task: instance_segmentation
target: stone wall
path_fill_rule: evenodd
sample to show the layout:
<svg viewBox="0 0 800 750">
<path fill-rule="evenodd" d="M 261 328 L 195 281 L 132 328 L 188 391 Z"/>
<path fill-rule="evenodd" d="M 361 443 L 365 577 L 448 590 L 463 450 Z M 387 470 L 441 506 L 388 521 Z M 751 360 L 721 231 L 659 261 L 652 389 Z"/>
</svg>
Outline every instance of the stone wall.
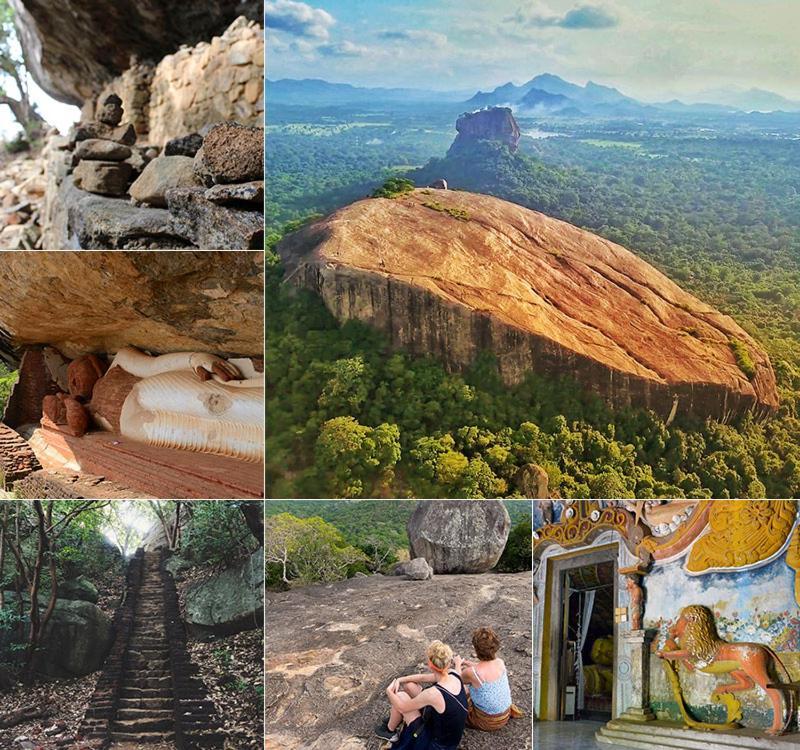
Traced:
<svg viewBox="0 0 800 750">
<path fill-rule="evenodd" d="M 201 130 L 204 126 L 226 120 L 234 120 L 247 125 L 262 125 L 264 115 L 264 36 L 260 25 L 241 16 L 222 35 L 192 47 L 184 46 L 175 53 L 165 57 L 155 66 L 138 61 L 105 88 L 94 102 L 101 102 L 110 93 L 117 93 L 122 99 L 127 118 L 135 124 L 140 143 L 162 146 L 170 139 Z"/>
</svg>

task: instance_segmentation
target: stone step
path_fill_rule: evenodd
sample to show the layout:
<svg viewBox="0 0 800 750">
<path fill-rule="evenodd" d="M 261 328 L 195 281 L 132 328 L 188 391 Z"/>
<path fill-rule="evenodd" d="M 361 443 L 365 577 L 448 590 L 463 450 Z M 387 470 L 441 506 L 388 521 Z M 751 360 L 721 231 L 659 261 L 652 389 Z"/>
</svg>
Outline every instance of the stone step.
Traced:
<svg viewBox="0 0 800 750">
<path fill-rule="evenodd" d="M 117 724 L 119 721 L 138 720 L 147 720 L 160 721 L 165 719 L 171 721 L 174 719 L 173 712 L 167 709 L 141 708 L 121 708 L 117 712 Z"/>
<path fill-rule="evenodd" d="M 652 722 L 633 722 L 616 719 L 610 722 L 600 729 L 596 735 L 596 739 L 599 743 L 649 750 L 664 750 L 668 748 L 684 750 L 708 750 L 712 747 L 716 750 L 742 750 L 750 748 L 754 750 L 800 750 L 800 741 L 797 736 L 769 737 L 750 729 L 733 730 L 729 732 L 705 731 L 684 728 L 681 724 L 660 721 Z"/>
<path fill-rule="evenodd" d="M 119 707 L 120 711 L 128 709 L 168 710 L 172 710 L 174 702 L 171 698 L 140 698 L 120 698 L 119 703 Z"/>
<path fill-rule="evenodd" d="M 167 732 L 132 732 L 113 730 L 110 735 L 112 742 L 125 742 L 136 743 L 136 746 L 144 744 L 152 744 L 170 742 L 175 741 L 175 735 L 173 731 Z"/>
<path fill-rule="evenodd" d="M 114 721 L 112 727 L 112 732 L 141 733 L 145 733 L 168 732 L 173 730 L 174 726 L 174 721 L 171 713 L 169 716 L 155 718 L 143 717 L 132 719 L 119 719 Z"/>
</svg>

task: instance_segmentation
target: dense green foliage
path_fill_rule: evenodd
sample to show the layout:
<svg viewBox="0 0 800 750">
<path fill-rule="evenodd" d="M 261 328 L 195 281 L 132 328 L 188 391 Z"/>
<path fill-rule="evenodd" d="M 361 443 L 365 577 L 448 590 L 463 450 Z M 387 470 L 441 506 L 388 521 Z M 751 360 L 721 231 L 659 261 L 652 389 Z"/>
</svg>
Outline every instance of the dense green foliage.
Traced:
<svg viewBox="0 0 800 750">
<path fill-rule="evenodd" d="M 777 374 L 782 405 L 776 416 L 759 423 L 747 415 L 734 424 L 692 420 L 666 425 L 652 413 L 610 409 L 567 380 L 556 382 L 533 376 L 516 388 L 502 388 L 492 358 L 484 355 L 464 376 L 448 375 L 437 363 L 391 352 L 380 336 L 354 323 L 338 326 L 315 298 L 279 288 L 280 268 L 274 264 L 269 279 L 267 377 L 272 387 L 268 399 L 268 491 L 279 497 L 320 497 L 343 485 L 324 461 L 316 443 L 328 421 L 347 417 L 348 437 L 362 429 L 398 431 L 400 459 L 372 470 L 351 451 L 348 470 L 361 484 L 344 482 L 346 490 L 366 496 L 510 496 L 516 491 L 515 474 L 524 463 L 540 463 L 550 476 L 551 489 L 566 497 L 785 497 L 800 494 L 800 422 L 797 415 L 800 373 L 800 155 L 795 142 L 768 132 L 744 131 L 719 120 L 714 133 L 670 125 L 572 124 L 569 136 L 524 142 L 515 155 L 499 144 L 483 143 L 468 153 L 430 161 L 424 168 L 407 173 L 420 186 L 444 177 L 452 187 L 497 195 L 582 226 L 632 249 L 702 299 L 734 317 L 768 351 Z M 373 153 L 359 145 L 332 137 L 269 144 L 279 165 L 287 158 L 282 149 L 318 148 L 341 157 L 329 167 L 329 178 L 345 185 L 351 160 Z M 324 211 L 349 201 L 347 189 L 321 196 L 312 190 L 289 201 L 278 183 L 270 186 L 271 216 L 293 218 L 287 207 Z M 741 370 L 748 375 L 753 363 L 743 346 L 730 342 Z M 403 150 L 401 141 L 385 144 L 396 164 Z M 387 176 L 376 169 L 367 188 L 374 189 Z M 364 172 L 356 171 L 350 184 L 364 185 Z"/>
<path fill-rule="evenodd" d="M 527 516 L 511 529 L 505 548 L 500 559 L 497 564 L 495 569 L 500 572 L 518 572 L 532 569 L 532 526 L 531 517 Z"/>
<path fill-rule="evenodd" d="M 0 414 L 2 414 L 13 387 L 17 380 L 18 375 L 16 371 L 10 371 L 4 364 L 0 363 Z"/>
<path fill-rule="evenodd" d="M 338 529 L 317 516 L 301 519 L 289 513 L 282 513 L 268 517 L 266 525 L 265 556 L 267 567 L 267 585 L 271 587 L 284 587 L 293 583 L 301 585 L 317 582 L 330 582 L 344 579 L 366 569 L 367 557 L 363 551 L 347 543 Z"/>
<path fill-rule="evenodd" d="M 189 503 L 190 518 L 184 530 L 181 546 L 179 552 L 182 557 L 197 565 L 225 565 L 232 564 L 253 552 L 259 544 L 245 522 L 242 513 L 236 502 L 208 501 Z"/>
<path fill-rule="evenodd" d="M 413 182 L 407 178 L 393 177 L 386 180 L 383 185 L 372 193 L 372 198 L 392 198 L 406 194 L 412 191 L 415 186 Z"/>
</svg>

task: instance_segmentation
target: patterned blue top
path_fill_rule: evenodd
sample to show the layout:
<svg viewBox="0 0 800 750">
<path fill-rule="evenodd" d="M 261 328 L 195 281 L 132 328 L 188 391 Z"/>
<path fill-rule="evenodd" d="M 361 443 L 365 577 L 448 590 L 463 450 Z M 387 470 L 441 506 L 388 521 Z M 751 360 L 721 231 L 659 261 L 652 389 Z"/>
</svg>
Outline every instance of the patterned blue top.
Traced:
<svg viewBox="0 0 800 750">
<path fill-rule="evenodd" d="M 510 687 L 506 670 L 497 679 L 491 682 L 483 682 L 473 666 L 473 672 L 480 683 L 480 687 L 471 686 L 470 693 L 473 704 L 482 711 L 488 714 L 494 715 L 503 713 L 511 707 L 512 703 Z"/>
</svg>

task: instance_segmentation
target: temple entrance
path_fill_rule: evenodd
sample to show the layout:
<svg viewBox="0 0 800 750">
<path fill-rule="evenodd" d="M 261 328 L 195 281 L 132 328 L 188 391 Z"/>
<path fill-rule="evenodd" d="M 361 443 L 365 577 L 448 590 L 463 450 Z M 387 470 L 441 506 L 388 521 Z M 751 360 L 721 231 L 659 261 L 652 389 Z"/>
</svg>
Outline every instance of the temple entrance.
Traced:
<svg viewBox="0 0 800 750">
<path fill-rule="evenodd" d="M 615 565 L 613 561 L 605 561 L 567 570 L 564 575 L 564 622 L 561 668 L 562 718 L 576 718 L 609 721 L 612 715 L 614 648 L 614 589 Z"/>
<path fill-rule="evenodd" d="M 537 574 L 539 589 L 543 594 L 540 606 L 534 610 L 534 633 L 541 632 L 541 648 L 534 653 L 535 703 L 538 719 L 542 721 L 609 720 L 616 716 L 618 711 L 617 701 L 620 685 L 615 685 L 618 654 L 616 614 L 620 604 L 619 574 L 621 551 L 617 541 L 572 551 L 555 551 L 543 556 L 541 568 Z"/>
</svg>

